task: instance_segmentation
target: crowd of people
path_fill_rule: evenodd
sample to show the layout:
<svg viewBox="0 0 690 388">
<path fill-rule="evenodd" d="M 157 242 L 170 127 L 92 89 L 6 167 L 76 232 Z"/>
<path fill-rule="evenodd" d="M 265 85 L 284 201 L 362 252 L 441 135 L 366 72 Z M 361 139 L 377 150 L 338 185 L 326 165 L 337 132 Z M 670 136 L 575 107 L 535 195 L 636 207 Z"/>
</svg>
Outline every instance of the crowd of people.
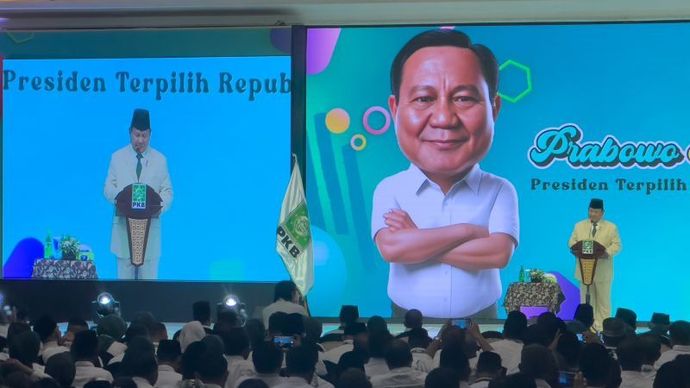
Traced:
<svg viewBox="0 0 690 388">
<path fill-rule="evenodd" d="M 543 313 L 533 323 L 517 310 L 509 313 L 501 331 L 482 331 L 478 324 L 469 320 L 448 321 L 432 339 L 425 327 L 422 312 L 413 309 L 405 312 L 403 333 L 392 333 L 383 317 L 375 316 L 363 322 L 356 306 L 342 306 L 337 329 L 324 334 L 322 322 L 308 316 L 306 309 L 299 304 L 299 295 L 293 282 L 286 281 L 276 284 L 274 303 L 264 309 L 262 318 L 245 320 L 232 309 L 219 310 L 212 326 L 210 303 L 202 301 L 193 305 L 193 318 L 169 339 L 166 326 L 149 313 L 139 313 L 128 324 L 117 314 L 104 315 L 91 326 L 82 319 L 70 319 L 63 335 L 54 319 L 45 315 L 29 322 L 26 312 L 7 316 L 0 327 L 0 385 L 13 388 L 203 388 L 341 388 L 427 387 L 431 388 L 486 387 L 494 388 L 567 387 L 628 387 L 681 388 L 690 387 L 690 322 L 672 321 L 668 315 L 655 313 L 646 332 L 637 328 L 637 317 L 632 310 L 619 309 L 616 316 L 605 320 L 601 332 L 594 331 L 591 305 L 580 305 L 571 321 L 563 321 L 551 313 Z"/>
</svg>

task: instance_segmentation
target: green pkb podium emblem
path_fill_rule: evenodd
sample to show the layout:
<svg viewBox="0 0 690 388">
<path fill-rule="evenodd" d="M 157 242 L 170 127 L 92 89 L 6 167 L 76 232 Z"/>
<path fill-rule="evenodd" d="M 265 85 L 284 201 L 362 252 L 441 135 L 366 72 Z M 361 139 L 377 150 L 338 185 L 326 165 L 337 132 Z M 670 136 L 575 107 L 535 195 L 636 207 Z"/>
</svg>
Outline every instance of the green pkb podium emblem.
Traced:
<svg viewBox="0 0 690 388">
<path fill-rule="evenodd" d="M 594 242 L 591 240 L 584 240 L 582 243 L 582 254 L 585 255 L 593 255 L 594 253 Z"/>
<path fill-rule="evenodd" d="M 277 233 L 281 244 L 289 251 L 290 255 L 296 258 L 308 245 L 311 239 L 309 219 L 305 202 L 301 202 L 288 216 L 283 223 L 279 225 Z"/>
<path fill-rule="evenodd" d="M 132 186 L 131 209 L 146 209 L 147 201 L 147 185 L 139 183 L 132 184 Z"/>
</svg>

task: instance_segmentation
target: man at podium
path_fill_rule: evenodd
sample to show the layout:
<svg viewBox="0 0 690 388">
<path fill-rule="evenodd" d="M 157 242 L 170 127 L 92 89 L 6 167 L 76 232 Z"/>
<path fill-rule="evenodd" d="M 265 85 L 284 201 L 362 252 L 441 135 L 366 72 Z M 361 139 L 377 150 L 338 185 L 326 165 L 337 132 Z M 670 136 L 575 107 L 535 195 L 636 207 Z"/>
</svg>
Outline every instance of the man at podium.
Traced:
<svg viewBox="0 0 690 388">
<path fill-rule="evenodd" d="M 590 296 L 595 318 L 594 327 L 599 332 L 602 328 L 603 320 L 610 317 L 611 311 L 610 291 L 613 278 L 613 258 L 622 248 L 618 230 L 614 223 L 603 220 L 604 210 L 603 199 L 595 199 L 590 200 L 588 218 L 576 224 L 568 242 L 569 247 L 573 247 L 578 241 L 589 240 L 597 241 L 606 248 L 606 256 L 597 262 L 593 283 L 590 287 Z M 580 284 L 581 303 L 585 303 L 586 297 L 586 285 Z M 582 280 L 579 266 L 576 260 L 575 278 L 581 282 Z"/>
<path fill-rule="evenodd" d="M 130 138 L 130 144 L 114 152 L 111 158 L 104 190 L 104 194 L 107 200 L 115 205 L 116 197 L 126 186 L 135 183 L 142 183 L 152 187 L 162 197 L 162 212 L 166 211 L 171 205 L 173 198 L 173 191 L 165 156 L 149 146 L 151 132 L 149 110 L 135 108 L 129 130 Z M 126 218 L 115 214 L 113 221 L 111 244 L 111 252 L 116 255 L 118 266 L 118 279 L 135 279 L 135 273 L 137 279 L 156 279 L 161 248 L 161 229 L 160 218 L 156 217 L 151 219 L 147 246 L 143 264 L 139 268 L 137 273 L 135 266 L 131 264 Z"/>
</svg>

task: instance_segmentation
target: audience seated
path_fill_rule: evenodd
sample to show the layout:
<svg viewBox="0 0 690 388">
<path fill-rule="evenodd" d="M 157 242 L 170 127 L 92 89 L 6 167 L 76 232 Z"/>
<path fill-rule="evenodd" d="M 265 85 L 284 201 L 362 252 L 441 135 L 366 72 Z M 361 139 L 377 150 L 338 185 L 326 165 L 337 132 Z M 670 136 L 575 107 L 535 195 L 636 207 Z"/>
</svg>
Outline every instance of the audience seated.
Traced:
<svg viewBox="0 0 690 388">
<path fill-rule="evenodd" d="M 236 327 L 222 333 L 220 335 L 224 343 L 225 355 L 228 365 L 228 375 L 225 388 L 233 388 L 238 381 L 244 377 L 250 377 L 256 374 L 252 363 L 248 359 L 250 352 L 250 343 L 249 338 L 244 328 Z"/>
<path fill-rule="evenodd" d="M 89 330 L 85 330 L 75 334 L 71 349 L 71 353 L 75 363 L 75 375 L 73 383 L 73 388 L 82 388 L 86 383 L 96 380 L 104 380 L 113 383 L 113 377 L 111 373 L 100 367 L 100 363 L 98 359 L 98 340 L 96 332 Z"/>
<path fill-rule="evenodd" d="M 126 349 L 126 345 L 122 342 L 127 328 L 126 322 L 117 314 L 111 314 L 99 319 L 97 324 L 96 331 L 99 337 L 99 355 L 104 364 L 108 364 L 112 358 L 123 355 Z"/>
<path fill-rule="evenodd" d="M 268 306 L 265 307 L 263 311 L 263 319 L 264 325 L 268 326 L 269 317 L 276 312 L 283 312 L 288 314 L 297 313 L 303 316 L 308 316 L 306 309 L 301 305 L 299 304 L 300 298 L 300 294 L 294 282 L 290 281 L 282 281 L 276 284 L 274 292 L 274 302 Z"/>
<path fill-rule="evenodd" d="M 210 326 L 211 324 L 211 307 L 209 301 L 198 301 L 193 303 L 192 307 L 193 321 L 198 321 L 202 326 L 206 334 L 211 334 L 212 330 Z"/>
<path fill-rule="evenodd" d="M 15 365 L 26 372 L 34 382 L 49 376 L 44 373 L 44 367 L 37 363 L 40 347 L 40 340 L 37 334 L 31 331 L 22 331 L 21 333 L 11 336 L 9 343 L 9 358 L 18 361 Z"/>
<path fill-rule="evenodd" d="M 590 306 L 580 305 L 573 321 L 566 323 L 551 313 L 543 313 L 530 327 L 524 314 L 512 311 L 504 322 L 502 332 L 481 332 L 475 321 L 465 329 L 446 323 L 433 342 L 424 326 L 421 312 L 413 309 L 406 312 L 403 333 L 398 334 L 380 315 L 369 318 L 366 325 L 360 322 L 357 306 L 342 306 L 339 329 L 322 337 L 323 323 L 299 312 L 277 311 L 268 316 L 268 334 L 261 319 L 240 320 L 236 311 L 218 313 L 213 332 L 208 301 L 194 304 L 194 321 L 185 324 L 173 340 L 168 340 L 166 325 L 156 321 L 151 313 L 137 313 L 128 328 L 120 315 L 112 314 L 98 319 L 94 331 L 81 319 L 70 319 L 65 337 L 61 336 L 56 321 L 44 314 L 30 326 L 25 320 L 0 320 L 0 387 L 19 388 L 237 388 L 291 387 L 306 388 L 451 387 L 456 388 L 559 387 L 559 370 L 566 376 L 577 376 L 574 387 L 621 387 L 625 388 L 690 387 L 690 323 L 683 321 L 670 322 L 668 314 L 654 313 L 649 331 L 637 336 L 636 312 L 619 308 L 615 316 L 604 321 L 601 338 L 591 330 L 592 315 Z M 290 336 L 293 340 L 291 346 L 281 348 L 273 340 L 275 336 Z M 294 288 L 288 283 L 280 293 L 287 291 L 292 297 Z M 576 334 L 583 334 L 584 345 Z M 278 303 L 290 302 L 279 297 Z"/>
<path fill-rule="evenodd" d="M 518 367 L 521 357 L 521 353 L 523 345 L 523 340 L 527 326 L 527 318 L 521 311 L 511 311 L 508 315 L 504 323 L 503 330 L 503 339 L 492 342 L 491 343 L 494 352 L 500 356 L 502 362 L 502 366 L 506 369 L 508 374 L 518 373 Z"/>
<path fill-rule="evenodd" d="M 643 363 L 641 369 L 642 373 L 653 381 L 656 372 L 654 365 L 661 355 L 661 345 L 658 335 L 651 333 L 646 333 L 639 336 L 639 338 L 642 354 Z"/>
<path fill-rule="evenodd" d="M 619 344 L 616 350 L 617 358 L 620 365 L 622 382 L 621 387 L 626 388 L 651 388 L 654 380 L 650 378 L 642 372 L 642 367 L 644 360 L 644 350 L 640 339 L 635 336 L 630 336 Z"/>
<path fill-rule="evenodd" d="M 369 380 L 361 369 L 346 369 L 340 376 L 336 385 L 335 384 L 335 388 L 373 388 Z"/>
<path fill-rule="evenodd" d="M 316 350 L 305 346 L 298 346 L 289 350 L 286 355 L 286 370 L 287 378 L 281 383 L 275 386 L 278 388 L 312 388 L 311 384 L 314 377 L 315 367 L 317 360 Z"/>
<path fill-rule="evenodd" d="M 476 370 L 474 381 L 470 388 L 484 388 L 488 387 L 491 381 L 504 377 L 506 373 L 506 368 L 502 366 L 501 356 L 493 352 L 482 352 L 479 357 Z"/>
<path fill-rule="evenodd" d="M 427 388 L 456 388 L 462 385 L 460 383 L 460 378 L 457 372 L 450 368 L 445 368 L 441 367 L 433 370 L 427 376 L 425 380 L 424 387 Z"/>
<path fill-rule="evenodd" d="M 559 371 L 576 372 L 579 370 L 579 358 L 581 350 L 581 344 L 578 339 L 577 335 L 567 330 L 566 332 L 562 333 L 557 340 L 555 355 Z"/>
<path fill-rule="evenodd" d="M 576 334 L 583 333 L 588 331 L 592 331 L 592 327 L 594 323 L 594 316 L 593 307 L 588 304 L 579 304 L 576 309 L 574 315 L 573 320 L 566 322 L 566 326 L 567 330 Z"/>
<path fill-rule="evenodd" d="M 33 329 L 38 335 L 41 341 L 41 348 L 39 355 L 40 362 L 45 365 L 49 358 L 56 354 L 69 352 L 69 348 L 59 345 L 61 341 L 61 334 L 56 323 L 50 316 L 44 315 L 34 322 Z"/>
<path fill-rule="evenodd" d="M 671 324 L 669 328 L 670 339 L 672 347 L 669 351 L 663 352 L 654 365 L 657 370 L 664 364 L 675 359 L 679 355 L 686 354 L 690 354 L 690 322 L 684 321 L 676 321 Z"/>
<path fill-rule="evenodd" d="M 341 345 L 344 340 L 344 332 L 347 327 L 358 322 L 359 316 L 359 311 L 357 306 L 347 305 L 343 305 L 340 310 L 339 317 L 340 326 L 336 329 L 331 331 L 323 336 L 320 341 L 320 342 L 326 351 Z"/>
<path fill-rule="evenodd" d="M 153 344 L 148 337 L 140 336 L 135 336 L 129 340 L 127 349 L 122 360 L 120 370 L 120 376 L 124 376 L 131 377 L 137 388 L 152 388 L 158 378 L 158 367 Z"/>
<path fill-rule="evenodd" d="M 354 344 L 356 340 L 360 343 L 366 344 L 368 340 L 368 332 L 364 323 L 356 322 L 348 325 L 345 329 L 343 336 L 343 340 L 340 345 L 332 348 L 324 353 L 323 357 L 324 361 L 328 361 L 337 364 L 341 356 L 345 353 L 353 350 L 355 346 Z"/>
<path fill-rule="evenodd" d="M 74 317 L 69 319 L 66 332 L 63 338 L 63 346 L 70 347 L 74 339 L 74 337 L 78 332 L 88 330 L 89 328 L 88 324 L 85 320 L 81 318 Z M 124 334 L 124 328 L 123 331 Z"/>
<path fill-rule="evenodd" d="M 251 378 L 255 378 L 261 380 L 266 383 L 269 387 L 273 387 L 283 382 L 285 378 L 279 375 L 283 362 L 283 352 L 271 342 L 266 341 L 253 349 L 252 356 L 252 361 L 256 375 L 253 377 L 244 377 L 239 379 L 237 385 L 241 384 L 243 381 Z"/>
<path fill-rule="evenodd" d="M 558 370 L 555 359 L 552 352 L 545 346 L 538 344 L 525 345 L 522 350 L 519 368 L 521 372 L 535 380 L 537 388 L 548 388 L 557 383 L 558 375 Z"/>
<path fill-rule="evenodd" d="M 426 330 L 422 331 L 415 331 L 409 334 L 406 338 L 411 350 L 413 361 L 412 368 L 427 373 L 433 370 L 433 360 L 426 350 L 430 345 L 432 341 L 428 336 Z"/>
<path fill-rule="evenodd" d="M 204 388 L 220 388 L 225 387 L 228 374 L 228 364 L 222 352 L 208 347 L 199 360 L 198 375 L 204 386 Z"/>
<path fill-rule="evenodd" d="M 417 387 L 424 387 L 425 380 L 428 374 L 412 369 L 412 355 L 408 344 L 404 341 L 398 339 L 391 342 L 385 353 L 385 357 L 386 363 L 389 369 L 388 373 L 371 377 L 371 381 L 373 388 L 404 387 L 412 388 Z"/>
<path fill-rule="evenodd" d="M 158 378 L 154 386 L 158 388 L 175 388 L 182 379 L 182 375 L 176 371 L 180 369 L 181 355 L 181 348 L 178 341 L 170 340 L 160 340 L 157 350 L 158 370 Z"/>
<path fill-rule="evenodd" d="M 197 321 L 193 321 L 184 325 L 181 330 L 179 337 L 180 347 L 181 345 L 181 351 L 184 353 L 189 345 L 195 342 L 200 341 L 206 336 L 206 332 L 201 322 Z"/>
<path fill-rule="evenodd" d="M 373 376 L 384 374 L 389 372 L 389 370 L 385 360 L 385 352 L 394 338 L 388 332 L 378 332 L 370 333 L 368 340 L 368 351 L 369 361 L 364 366 L 366 375 L 370 378 Z"/>
<path fill-rule="evenodd" d="M 603 344 L 609 351 L 611 355 L 615 358 L 615 350 L 620 342 L 624 339 L 629 332 L 626 329 L 625 323 L 621 320 L 617 318 L 606 318 L 603 322 L 601 335 L 602 337 Z"/>
<path fill-rule="evenodd" d="M 625 324 L 626 328 L 626 334 L 634 334 L 637 329 L 637 314 L 633 311 L 629 309 L 625 308 L 618 308 L 615 313 L 614 317 L 620 319 Z"/>
<path fill-rule="evenodd" d="M 668 337 L 668 332 L 670 325 L 670 315 L 662 313 L 654 312 L 650 320 L 649 325 L 649 332 L 656 335 Z"/>
<path fill-rule="evenodd" d="M 440 358 L 440 368 L 447 368 L 456 372 L 460 380 L 460 387 L 467 387 L 471 373 L 470 364 L 466 354 L 464 342 L 448 341 L 443 346 Z"/>
<path fill-rule="evenodd" d="M 68 351 L 67 353 L 60 353 L 53 356 L 49 359 L 45 366 L 45 373 L 53 378 L 61 388 L 68 388 L 72 387 L 75 376 L 75 365 L 71 355 Z"/>
<path fill-rule="evenodd" d="M 605 387 L 609 381 L 611 367 L 613 363 L 613 360 L 608 350 L 602 344 L 589 343 L 583 347 L 580 358 L 580 367 L 582 374 L 586 380 L 589 387 Z"/>
<path fill-rule="evenodd" d="M 396 338 L 403 339 L 407 339 L 411 335 L 423 336 L 427 338 L 431 343 L 431 339 L 428 335 L 427 330 L 423 328 L 423 316 L 420 310 L 415 309 L 411 309 L 406 312 L 404 318 L 404 325 L 406 329 L 404 332 L 396 336 Z"/>
<path fill-rule="evenodd" d="M 367 330 L 369 335 L 381 333 L 391 335 L 388 327 L 387 323 L 384 318 L 380 316 L 374 315 L 366 322 Z"/>
</svg>

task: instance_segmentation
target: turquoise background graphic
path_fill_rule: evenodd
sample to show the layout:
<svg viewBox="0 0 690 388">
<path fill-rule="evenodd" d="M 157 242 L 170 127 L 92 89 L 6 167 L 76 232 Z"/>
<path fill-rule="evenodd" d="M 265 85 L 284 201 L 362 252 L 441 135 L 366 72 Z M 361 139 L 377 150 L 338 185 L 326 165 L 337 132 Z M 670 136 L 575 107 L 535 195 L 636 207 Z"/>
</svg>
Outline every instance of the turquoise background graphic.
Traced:
<svg viewBox="0 0 690 388">
<path fill-rule="evenodd" d="M 574 169 L 560 159 L 544 170 L 529 162 L 527 153 L 540 130 L 574 122 L 585 132 L 582 141 L 602 142 L 608 134 L 623 142 L 677 142 L 684 151 L 690 143 L 686 93 L 690 88 L 690 55 L 684 48 L 690 36 L 690 23 L 647 24 L 463 26 L 450 27 L 467 33 L 474 42 L 485 44 L 495 53 L 501 66 L 499 90 L 504 102 L 496 124 L 494 144 L 481 165 L 484 170 L 509 179 L 519 192 L 521 241 L 509 265 L 501 273 L 504 294 L 509 284 L 517 280 L 520 266 L 558 273 L 567 296 L 575 295 L 574 260 L 569 254 L 567 242 L 575 222 L 585 218 L 590 197 L 604 198 L 607 218 L 619 226 L 624 250 L 616 257 L 612 294 L 613 308 L 628 307 L 636 310 L 641 320 L 649 319 L 653 311 L 665 311 L 678 318 L 690 315 L 690 284 L 685 279 L 690 268 L 687 257 L 687 220 L 690 215 L 690 192 L 619 190 L 615 179 L 645 182 L 666 178 L 688 180 L 688 159 L 671 169 L 655 168 Z M 381 258 L 370 237 L 372 191 L 381 179 L 407 168 L 409 164 L 398 148 L 393 123 L 386 129 L 390 65 L 398 50 L 415 34 L 435 27 L 336 28 L 309 29 L 307 56 L 307 196 L 313 228 L 317 263 L 316 296 L 327 283 L 335 301 L 360 305 L 361 314 L 389 316 L 391 304 L 386 293 L 388 266 Z M 546 182 L 577 181 L 607 182 L 608 191 L 573 191 L 532 189 L 533 178 Z M 317 315 L 336 315 L 338 306 L 312 301 L 311 307 Z M 568 299 L 562 313 L 572 312 L 577 296 Z M 368 131 L 362 119 L 371 107 L 381 107 L 367 116 Z M 499 316 L 506 316 L 500 300 Z"/>
<path fill-rule="evenodd" d="M 116 259 L 110 251 L 113 206 L 104 198 L 103 189 L 111 153 L 129 143 L 128 130 L 134 107 L 150 109 L 152 130 L 151 146 L 166 155 L 175 196 L 171 209 L 162 216 L 162 254 L 159 269 L 160 280 L 215 281 L 281 281 L 288 276 L 275 248 L 275 233 L 281 202 L 290 175 L 290 93 L 259 93 L 249 102 L 249 83 L 245 93 L 219 93 L 219 73 L 230 72 L 234 78 L 279 79 L 282 72 L 290 79 L 290 28 L 264 29 L 220 29 L 2 33 L 0 39 L 4 70 L 12 69 L 20 76 L 55 76 L 59 69 L 67 76 L 77 70 L 81 76 L 102 77 L 107 81 L 105 93 L 18 90 L 16 81 L 3 92 L 3 228 L 2 255 L 5 277 L 28 277 L 34 257 L 22 257 L 22 242 L 33 241 L 40 246 L 50 230 L 54 238 L 64 235 L 74 236 L 94 254 L 99 279 L 116 279 Z M 165 93 L 158 101 L 154 92 L 120 92 L 115 72 L 126 71 L 140 77 L 169 77 L 174 70 L 200 72 L 208 79 L 209 93 Z M 9 258 L 28 261 L 28 274 L 9 270 Z"/>
</svg>

